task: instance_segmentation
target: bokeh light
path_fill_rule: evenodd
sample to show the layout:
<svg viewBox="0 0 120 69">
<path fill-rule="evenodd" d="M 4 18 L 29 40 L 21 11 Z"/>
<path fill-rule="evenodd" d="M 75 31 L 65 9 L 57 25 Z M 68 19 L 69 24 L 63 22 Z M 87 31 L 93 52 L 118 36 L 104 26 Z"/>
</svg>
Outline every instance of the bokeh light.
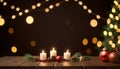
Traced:
<svg viewBox="0 0 120 69">
<path fill-rule="evenodd" d="M 107 31 L 103 31 L 103 35 L 106 36 L 107 36 Z"/>
<path fill-rule="evenodd" d="M 78 5 L 83 5 L 83 2 L 81 1 L 77 2 L 80 4 Z"/>
<path fill-rule="evenodd" d="M 107 20 L 107 24 L 110 24 L 111 20 L 109 17 Z"/>
<path fill-rule="evenodd" d="M 34 18 L 31 16 L 27 16 L 26 21 L 27 24 L 32 24 L 34 22 Z"/>
<path fill-rule="evenodd" d="M 100 15 L 96 15 L 96 18 L 99 19 L 101 18 Z"/>
<path fill-rule="evenodd" d="M 112 32 L 108 32 L 108 35 L 111 36 L 112 36 Z"/>
<path fill-rule="evenodd" d="M 120 44 L 120 38 L 118 41 L 118 44 Z"/>
<path fill-rule="evenodd" d="M 45 0 L 47 2 L 50 0 Z"/>
<path fill-rule="evenodd" d="M 111 18 L 114 18 L 113 14 L 109 14 L 110 19 Z"/>
<path fill-rule="evenodd" d="M 6 6 L 7 4 L 7 2 L 3 2 L 3 6 Z"/>
<path fill-rule="evenodd" d="M 49 8 L 49 9 L 53 9 L 54 7 L 54 5 L 50 5 Z"/>
<path fill-rule="evenodd" d="M 114 25 L 114 29 L 118 29 L 118 26 L 116 25 Z"/>
<path fill-rule="evenodd" d="M 30 43 L 31 46 L 34 47 L 36 46 L 36 41 L 32 40 Z"/>
<path fill-rule="evenodd" d="M 86 10 L 87 8 L 87 6 L 85 5 L 83 5 L 83 9 Z"/>
<path fill-rule="evenodd" d="M 89 39 L 85 38 L 82 40 L 82 44 L 86 46 L 87 44 L 88 46 L 88 40 Z"/>
<path fill-rule="evenodd" d="M 110 46 L 113 48 L 115 48 L 115 43 L 114 43 Z"/>
<path fill-rule="evenodd" d="M 97 47 L 101 47 L 102 46 L 102 42 L 100 41 L 97 42 Z"/>
<path fill-rule="evenodd" d="M 15 6 L 13 5 L 12 4 L 11 9 L 15 9 Z"/>
<path fill-rule="evenodd" d="M 16 11 L 20 11 L 20 8 L 18 7 L 16 7 Z"/>
<path fill-rule="evenodd" d="M 115 13 L 116 11 L 114 7 L 112 9 L 112 13 Z"/>
<path fill-rule="evenodd" d="M 0 2 L 3 2 L 5 0 L 0 0 Z"/>
<path fill-rule="evenodd" d="M 12 15 L 12 19 L 15 19 L 16 17 L 16 15 Z"/>
<path fill-rule="evenodd" d="M 66 0 L 64 1 L 68 1 L 70 0 Z"/>
<path fill-rule="evenodd" d="M 116 18 L 114 19 L 119 20 L 119 17 L 117 16 L 114 17 Z"/>
<path fill-rule="evenodd" d="M 120 28 L 119 28 L 115 30 L 117 31 L 116 32 L 120 33 Z"/>
<path fill-rule="evenodd" d="M 120 40 L 120 35 L 118 35 L 117 38 L 118 39 Z"/>
<path fill-rule="evenodd" d="M 2 26 L 6 23 L 5 22 L 4 18 L 0 17 L 0 26 Z"/>
<path fill-rule="evenodd" d="M 17 50 L 16 46 L 12 46 L 11 49 L 12 52 L 15 53 L 17 52 Z"/>
<path fill-rule="evenodd" d="M 14 32 L 14 29 L 12 27 L 8 29 L 8 33 L 11 34 L 15 33 Z"/>
<path fill-rule="evenodd" d="M 55 6 L 58 7 L 60 6 L 60 3 L 56 3 Z"/>
<path fill-rule="evenodd" d="M 34 5 L 32 5 L 32 9 L 36 9 L 36 6 Z"/>
<path fill-rule="evenodd" d="M 109 45 L 112 45 L 113 43 L 113 41 L 111 40 L 109 40 Z"/>
<path fill-rule="evenodd" d="M 113 28 L 113 24 L 111 24 L 108 26 L 112 29 Z"/>
<path fill-rule="evenodd" d="M 24 14 L 21 12 L 19 12 L 18 15 L 21 16 Z"/>
<path fill-rule="evenodd" d="M 49 12 L 50 11 L 48 7 L 47 9 L 46 7 L 45 12 Z"/>
<path fill-rule="evenodd" d="M 116 1 L 118 0 L 114 0 L 114 4 L 116 5 L 120 4 Z"/>
<path fill-rule="evenodd" d="M 97 43 L 97 37 L 93 37 L 92 39 L 92 43 L 95 44 Z"/>
<path fill-rule="evenodd" d="M 36 6 L 39 7 L 41 6 L 41 3 L 37 3 Z"/>
<path fill-rule="evenodd" d="M 98 24 L 97 20 L 93 19 L 90 21 L 90 25 L 93 27 L 96 27 Z"/>
<path fill-rule="evenodd" d="M 88 13 L 91 14 L 92 12 L 92 10 L 90 9 L 88 9 Z"/>
<path fill-rule="evenodd" d="M 30 11 L 27 9 L 25 9 L 24 12 L 27 13 Z"/>
</svg>

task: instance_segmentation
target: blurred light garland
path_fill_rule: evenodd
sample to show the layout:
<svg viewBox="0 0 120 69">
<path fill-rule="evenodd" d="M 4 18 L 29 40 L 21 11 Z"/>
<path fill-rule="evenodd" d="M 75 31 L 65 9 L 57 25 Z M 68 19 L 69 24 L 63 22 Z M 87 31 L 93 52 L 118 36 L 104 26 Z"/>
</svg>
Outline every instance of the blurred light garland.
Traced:
<svg viewBox="0 0 120 69">
<path fill-rule="evenodd" d="M 14 5 L 9 5 L 9 3 L 3 0 L 0 0 L 0 4 L 1 2 L 3 6 L 9 6 L 12 10 L 16 10 L 14 11 L 18 12 L 18 14 L 14 14 L 11 16 L 11 19 L 15 20 L 14 19 L 18 16 L 23 16 L 21 15 L 26 14 L 30 12 L 31 11 L 39 11 L 44 10 L 44 12 L 48 13 L 46 12 L 51 12 L 49 11 L 56 7 L 58 7 L 63 3 L 71 1 L 69 0 L 63 0 L 54 4 L 51 4 L 47 7 L 43 9 L 36 10 L 36 9 L 41 7 L 41 5 L 45 5 L 43 4 L 49 2 L 49 0 L 44 0 L 42 3 L 38 2 L 35 4 L 31 5 L 31 9 L 27 9 L 27 7 L 25 10 L 21 10 L 21 7 L 18 7 Z M 87 8 L 89 7 L 82 2 L 84 1 L 74 0 L 76 2 L 82 7 L 83 7 L 84 10 L 88 12 L 88 14 L 92 14 L 97 17 L 95 18 L 97 19 L 101 19 L 106 20 L 106 19 L 102 17 L 98 14 L 96 14 L 89 8 Z M 118 19 L 117 16 L 116 19 Z M 115 3 L 116 3 L 116 2 L 115 1 Z M 114 10 L 113 9 L 113 11 L 114 11 Z M 111 16 L 111 15 L 110 14 L 110 16 Z"/>
</svg>

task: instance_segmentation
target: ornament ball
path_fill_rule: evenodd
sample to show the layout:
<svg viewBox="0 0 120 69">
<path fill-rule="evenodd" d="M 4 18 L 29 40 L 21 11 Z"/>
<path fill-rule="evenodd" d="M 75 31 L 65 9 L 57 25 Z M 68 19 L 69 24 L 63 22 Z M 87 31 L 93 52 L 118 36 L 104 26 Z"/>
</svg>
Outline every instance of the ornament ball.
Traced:
<svg viewBox="0 0 120 69">
<path fill-rule="evenodd" d="M 109 61 L 112 62 L 118 62 L 119 61 L 119 57 L 118 53 L 114 52 L 111 52 L 109 55 Z"/>
</svg>

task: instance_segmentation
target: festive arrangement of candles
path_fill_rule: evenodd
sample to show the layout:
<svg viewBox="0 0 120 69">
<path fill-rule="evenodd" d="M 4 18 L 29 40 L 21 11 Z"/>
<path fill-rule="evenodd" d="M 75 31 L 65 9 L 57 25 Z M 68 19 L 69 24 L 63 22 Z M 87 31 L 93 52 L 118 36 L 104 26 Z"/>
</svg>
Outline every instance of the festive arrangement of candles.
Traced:
<svg viewBox="0 0 120 69">
<path fill-rule="evenodd" d="M 57 56 L 57 49 L 56 51 L 54 47 L 51 51 L 50 49 L 50 59 L 47 58 L 47 52 L 46 54 L 44 50 L 42 50 L 42 52 L 40 54 L 40 61 L 44 61 L 52 59 L 50 60 L 54 61 L 61 61 L 62 59 L 66 60 L 70 60 L 71 56 L 71 54 L 68 49 L 63 53 L 63 57 L 59 56 Z M 84 57 L 82 56 L 80 56 L 79 59 L 80 61 L 84 61 Z"/>
<path fill-rule="evenodd" d="M 70 59 L 71 55 L 71 54 L 68 49 L 67 51 L 63 53 L 63 58 L 67 60 L 68 59 Z M 47 59 L 47 52 L 46 54 L 44 50 L 42 50 L 42 52 L 40 54 L 40 60 L 44 60 L 43 61 Z M 51 51 L 50 49 L 50 58 L 55 57 L 57 56 L 57 52 L 54 47 Z"/>
</svg>

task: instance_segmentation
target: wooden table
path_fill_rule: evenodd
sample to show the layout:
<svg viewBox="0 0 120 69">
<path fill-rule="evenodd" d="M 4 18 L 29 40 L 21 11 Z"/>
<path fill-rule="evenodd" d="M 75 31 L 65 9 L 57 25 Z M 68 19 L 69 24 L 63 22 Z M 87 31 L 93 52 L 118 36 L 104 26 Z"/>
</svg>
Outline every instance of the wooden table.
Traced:
<svg viewBox="0 0 120 69">
<path fill-rule="evenodd" d="M 100 61 L 98 57 L 96 56 L 90 58 L 92 59 L 88 61 L 78 62 L 33 62 L 25 61 L 22 56 L 7 56 L 5 57 L 0 57 L 0 69 L 120 69 L 120 63 L 116 63 L 104 62 Z"/>
</svg>

